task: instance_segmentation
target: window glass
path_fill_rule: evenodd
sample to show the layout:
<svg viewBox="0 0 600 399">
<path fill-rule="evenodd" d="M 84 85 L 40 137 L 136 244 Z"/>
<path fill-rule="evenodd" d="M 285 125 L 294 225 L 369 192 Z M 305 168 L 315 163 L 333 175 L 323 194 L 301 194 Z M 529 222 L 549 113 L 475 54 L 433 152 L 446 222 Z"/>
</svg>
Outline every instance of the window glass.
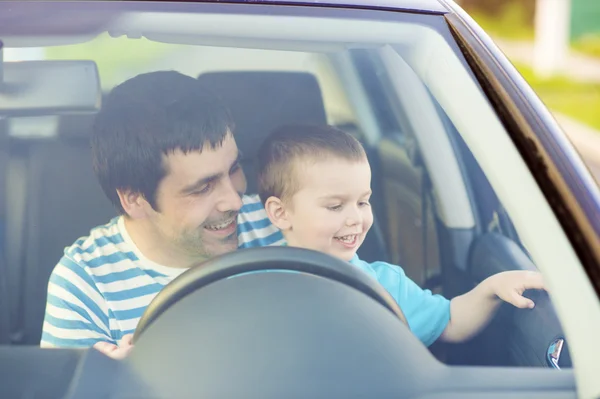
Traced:
<svg viewBox="0 0 600 399">
<path fill-rule="evenodd" d="M 97 34 L 87 38 L 72 37 L 65 43 L 49 43 L 53 38 L 13 35 L 7 42 L 5 62 L 91 60 L 97 64 L 103 102 L 114 87 L 139 75 L 168 69 L 223 89 L 216 93 L 230 109 L 235 122 L 234 137 L 243 156 L 240 162 L 247 181 L 247 194 L 257 194 L 258 147 L 272 130 L 287 123 L 321 121 L 355 136 L 365 149 L 371 170 L 373 225 L 357 253 L 366 262 L 382 261 L 397 265 L 420 287 L 451 298 L 469 291 L 485 278 L 502 271 L 536 268 L 521 244 L 511 213 L 499 199 L 518 195 L 502 188 L 502 172 L 495 168 L 491 153 L 474 132 L 489 136 L 490 142 L 508 143 L 505 131 L 483 94 L 439 16 L 405 14 L 396 21 L 323 17 L 230 14 L 157 11 L 126 11 L 106 20 Z M 41 338 L 49 276 L 68 246 L 88 236 L 90 229 L 110 222 L 118 213 L 105 195 L 92 168 L 90 141 L 95 113 L 64 109 L 44 115 L 9 115 L 1 133 L 7 149 L 0 156 L 7 165 L 2 176 L 0 233 L 7 280 L 13 343 L 37 345 Z M 562 332 L 551 305 L 536 319 L 526 317 L 519 310 L 503 308 L 486 331 L 460 349 L 432 346 L 437 357 L 450 363 L 531 366 L 546 366 L 545 354 L 524 354 L 518 349 L 537 342 L 536 331 Z M 110 330 L 127 331 L 135 328 L 136 319 L 109 318 Z M 93 296 L 100 302 L 108 298 L 103 284 Z M 137 259 L 149 258 L 140 245 Z M 548 297 L 537 293 L 536 300 L 549 302 Z M 196 209 L 181 219 L 198 217 Z M 82 257 L 92 259 L 92 249 Z M 493 347 L 512 350 L 500 353 Z"/>
</svg>

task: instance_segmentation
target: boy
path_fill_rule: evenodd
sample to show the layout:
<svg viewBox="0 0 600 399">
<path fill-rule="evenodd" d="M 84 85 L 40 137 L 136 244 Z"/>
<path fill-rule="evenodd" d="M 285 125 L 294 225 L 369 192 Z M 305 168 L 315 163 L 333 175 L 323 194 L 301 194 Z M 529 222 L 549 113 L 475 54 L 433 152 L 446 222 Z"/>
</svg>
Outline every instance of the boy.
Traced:
<svg viewBox="0 0 600 399">
<path fill-rule="evenodd" d="M 271 222 L 280 229 L 289 245 L 321 251 L 349 262 L 374 277 L 395 299 L 405 315 L 412 332 L 428 347 L 439 338 L 448 342 L 459 342 L 467 340 L 479 332 L 494 315 L 502 300 L 521 308 L 532 308 L 535 303 L 521 295 L 526 289 L 545 289 L 540 273 L 525 271 L 510 271 L 491 276 L 469 292 L 450 300 L 420 288 L 406 276 L 400 267 L 381 262 L 368 263 L 359 259 L 356 254 L 373 222 L 373 215 L 369 202 L 371 173 L 365 152 L 360 143 L 350 135 L 335 128 L 296 125 L 280 128 L 266 139 L 259 153 L 259 193 Z"/>
</svg>

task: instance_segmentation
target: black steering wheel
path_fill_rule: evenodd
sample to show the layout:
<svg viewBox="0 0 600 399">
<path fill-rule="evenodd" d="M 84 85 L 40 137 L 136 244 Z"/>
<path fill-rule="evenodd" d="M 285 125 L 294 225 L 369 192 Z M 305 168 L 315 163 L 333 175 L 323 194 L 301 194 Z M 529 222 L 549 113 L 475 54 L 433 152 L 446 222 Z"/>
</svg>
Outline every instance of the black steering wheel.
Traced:
<svg viewBox="0 0 600 399">
<path fill-rule="evenodd" d="M 341 398 L 389 398 L 462 397 L 475 394 L 480 398 L 513 396 L 528 397 L 533 392 L 539 396 L 553 389 L 567 393 L 575 392 L 574 376 L 569 371 L 481 368 L 449 367 L 439 362 L 409 329 L 400 310 L 389 294 L 374 279 L 348 263 L 320 253 L 295 248 L 273 247 L 238 251 L 215 258 L 182 274 L 159 293 L 143 315 L 135 335 L 135 345 L 128 357 L 120 362 L 91 350 L 82 367 L 84 377 L 70 399 L 104 396 L 170 398 L 194 397 L 259 399 L 300 398 L 320 399 Z M 98 370 L 111 374 L 99 377 Z"/>
<path fill-rule="evenodd" d="M 379 284 L 368 275 L 349 263 L 320 252 L 292 247 L 263 247 L 235 251 L 230 253 L 213 258 L 187 271 L 172 281 L 155 297 L 146 310 L 138 323 L 134 336 L 134 342 L 163 314 L 178 302 L 190 294 L 200 289 L 218 281 L 253 272 L 276 271 L 298 272 L 332 280 L 353 288 L 368 296 L 386 308 L 408 326 L 406 319 L 402 311 L 390 294 Z"/>
</svg>

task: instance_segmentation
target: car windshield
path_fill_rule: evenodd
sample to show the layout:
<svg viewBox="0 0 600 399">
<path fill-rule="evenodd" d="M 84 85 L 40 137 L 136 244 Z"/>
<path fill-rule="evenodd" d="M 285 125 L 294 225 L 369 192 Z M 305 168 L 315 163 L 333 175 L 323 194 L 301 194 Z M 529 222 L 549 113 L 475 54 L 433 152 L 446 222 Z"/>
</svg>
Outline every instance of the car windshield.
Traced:
<svg viewBox="0 0 600 399">
<path fill-rule="evenodd" d="M 89 139 L 100 125 L 95 116 L 118 97 L 108 93 L 136 76 L 157 71 L 175 71 L 208 87 L 229 110 L 247 198 L 260 194 L 261 146 L 271 131 L 294 123 L 333 127 L 351 136 L 363 146 L 371 171 L 370 200 L 374 220 L 356 253 L 364 262 L 385 262 L 397 266 L 422 289 L 453 299 L 496 273 L 512 270 L 538 270 L 531 254 L 539 250 L 541 233 L 551 237 L 553 230 L 527 224 L 526 212 L 537 207 L 537 189 L 512 141 L 464 58 L 443 16 L 432 13 L 391 13 L 329 8 L 317 11 L 270 6 L 161 3 L 65 2 L 31 4 L 31 11 L 2 5 L 3 77 L 13 82 L 16 94 L 0 101 L 3 117 L 0 127 L 0 183 L 8 189 L 0 191 L 0 255 L 7 306 L 0 309 L 9 328 L 0 344 L 37 345 L 44 339 L 68 343 L 69 327 L 60 320 L 66 310 L 53 301 L 71 288 L 79 293 L 95 284 L 87 298 L 99 305 L 90 318 L 96 322 L 106 315 L 107 331 L 132 332 L 144 308 L 124 303 L 120 281 L 110 280 L 106 261 L 95 258 L 102 250 L 101 240 L 89 245 L 90 230 L 98 226 L 123 230 L 119 214 L 137 215 L 136 196 L 108 197 L 107 188 L 131 175 L 126 167 L 99 181 L 98 171 L 108 167 L 93 152 L 100 141 Z M 436 343 L 429 347 L 438 359 L 451 364 L 549 367 L 551 359 L 522 346 L 543 325 L 562 330 L 548 297 L 536 292 L 528 297 L 549 303 L 537 319 L 525 316 L 525 311 L 504 305 L 476 339 L 454 347 Z M 226 217 L 208 223 L 197 203 L 200 197 L 179 202 L 177 215 L 167 213 L 168 204 L 146 194 L 140 197 L 154 208 L 153 221 L 166 223 L 156 230 L 186 249 L 190 246 L 192 221 L 213 232 L 226 228 Z M 170 259 L 140 245 L 131 229 L 125 233 L 113 250 L 124 252 L 162 285 L 167 281 Z M 85 274 L 69 277 L 71 271 L 49 278 L 58 263 L 86 261 Z M 216 175 L 189 190 L 224 190 Z M 103 128 L 117 143 L 119 111 Z M 129 103 L 150 103 L 151 89 L 142 87 Z M 152 152 L 141 144 L 126 148 L 136 160 Z M 150 131 L 162 129 L 161 115 L 140 122 Z M 228 152 L 229 140 L 221 138 L 213 153 Z M 262 231 L 246 240 L 239 224 L 240 243 L 267 237 Z M 334 238 L 347 246 L 353 244 L 353 233 Z M 236 187 L 235 153 L 231 160 L 231 182 Z M 135 177 L 143 186 L 154 170 Z M 216 110 L 205 126 L 220 124 Z M 181 154 L 194 152 L 194 145 L 179 149 Z M 359 176 L 354 169 L 337 168 L 341 172 Z M 279 235 L 264 245 L 283 243 Z M 519 190 L 505 181 L 521 181 Z M 193 163 L 183 173 L 195 173 Z M 129 281 L 143 278 L 138 275 L 128 275 Z M 178 124 L 185 115 L 169 119 Z M 226 158 L 216 157 L 211 166 Z"/>
</svg>

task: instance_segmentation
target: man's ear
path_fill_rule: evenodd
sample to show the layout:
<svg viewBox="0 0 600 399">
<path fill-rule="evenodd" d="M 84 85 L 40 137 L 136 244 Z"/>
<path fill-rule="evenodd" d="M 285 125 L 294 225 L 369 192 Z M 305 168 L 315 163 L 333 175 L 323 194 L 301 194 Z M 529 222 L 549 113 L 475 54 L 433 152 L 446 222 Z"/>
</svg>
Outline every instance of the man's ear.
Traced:
<svg viewBox="0 0 600 399">
<path fill-rule="evenodd" d="M 273 225 L 284 231 L 288 230 L 292 227 L 288 212 L 285 207 L 283 202 L 278 197 L 270 196 L 265 202 L 265 209 L 268 217 Z"/>
<path fill-rule="evenodd" d="M 125 211 L 127 215 L 133 219 L 144 219 L 147 215 L 147 210 L 150 206 L 142 194 L 130 191 L 131 190 L 117 190 L 121 205 Z"/>
</svg>

